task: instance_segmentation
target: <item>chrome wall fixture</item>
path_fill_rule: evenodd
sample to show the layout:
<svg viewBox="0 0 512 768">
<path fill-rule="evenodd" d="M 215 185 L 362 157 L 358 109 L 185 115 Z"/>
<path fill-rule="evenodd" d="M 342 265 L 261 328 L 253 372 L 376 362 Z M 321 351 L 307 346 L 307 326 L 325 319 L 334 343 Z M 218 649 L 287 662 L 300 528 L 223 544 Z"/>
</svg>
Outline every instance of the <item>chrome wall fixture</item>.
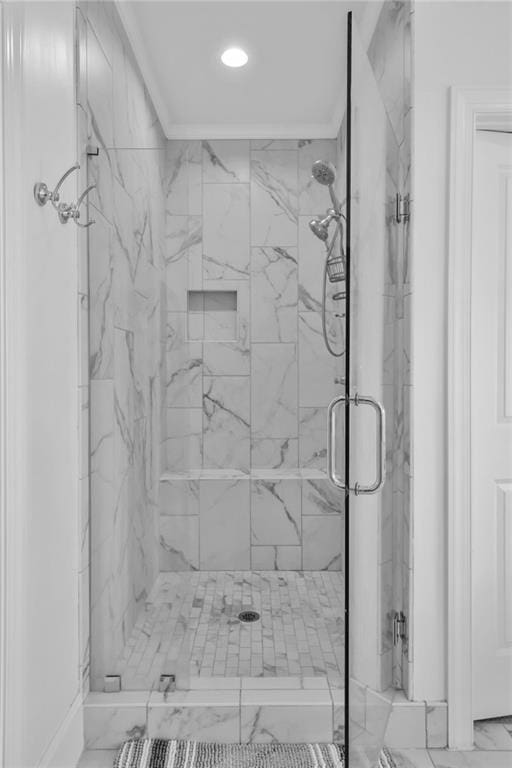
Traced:
<svg viewBox="0 0 512 768">
<path fill-rule="evenodd" d="M 382 405 L 372 397 L 355 394 L 354 396 L 349 398 L 349 402 L 355 406 L 368 405 L 375 411 L 377 418 L 377 475 L 375 480 L 371 485 L 365 486 L 357 482 L 347 489 L 357 495 L 367 495 L 377 493 L 383 486 L 385 481 L 386 465 L 385 411 Z M 335 450 L 336 446 L 336 411 L 338 406 L 346 402 L 346 396 L 343 394 L 334 398 L 329 405 L 328 410 L 328 471 L 331 482 L 337 487 L 343 490 L 347 490 L 346 485 L 336 472 Z"/>
<path fill-rule="evenodd" d="M 53 191 L 49 190 L 48 185 L 44 182 L 37 182 L 34 186 L 33 192 L 36 203 L 40 206 L 44 206 L 49 200 L 56 209 L 60 198 L 59 190 L 66 178 L 74 171 L 80 168 L 79 164 L 75 164 L 66 171 L 57 183 Z"/>
<path fill-rule="evenodd" d="M 77 226 L 84 228 L 91 226 L 95 221 L 91 220 L 84 224 L 79 223 L 80 213 L 80 208 L 87 195 L 97 186 L 95 184 L 88 186 L 80 196 L 75 203 L 60 202 L 60 189 L 63 183 L 70 174 L 75 171 L 80 169 L 80 164 L 76 163 L 67 170 L 59 180 L 53 190 L 50 190 L 48 186 L 45 182 L 37 182 L 34 186 L 33 190 L 34 198 L 37 204 L 43 208 L 49 201 L 57 212 L 59 220 L 62 224 L 67 223 L 71 218 Z"/>
<path fill-rule="evenodd" d="M 84 200 L 91 190 L 95 188 L 96 184 L 94 184 L 87 187 L 75 203 L 68 204 L 64 203 L 60 203 L 58 207 L 58 216 L 61 223 L 63 224 L 67 223 L 70 219 L 74 220 L 76 225 L 82 228 L 86 228 L 95 223 L 94 219 L 89 220 L 86 224 L 82 224 L 78 221 L 80 217 L 80 208 Z"/>
</svg>

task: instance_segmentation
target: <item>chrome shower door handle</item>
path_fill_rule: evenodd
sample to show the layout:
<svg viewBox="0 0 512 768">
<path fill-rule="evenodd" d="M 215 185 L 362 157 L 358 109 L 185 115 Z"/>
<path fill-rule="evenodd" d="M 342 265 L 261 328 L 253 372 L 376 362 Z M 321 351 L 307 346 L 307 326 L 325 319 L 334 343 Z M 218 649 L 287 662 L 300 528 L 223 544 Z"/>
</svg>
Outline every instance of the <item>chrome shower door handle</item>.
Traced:
<svg viewBox="0 0 512 768">
<path fill-rule="evenodd" d="M 334 398 L 330 403 L 328 407 L 328 443 L 327 447 L 328 459 L 328 473 L 330 481 L 338 488 L 346 491 L 346 486 L 342 479 L 336 474 L 336 410 L 339 405 L 346 402 L 346 398 L 344 394 Z"/>
<path fill-rule="evenodd" d="M 381 403 L 369 396 L 361 396 L 357 394 L 348 401 L 356 406 L 368 405 L 375 411 L 377 418 L 377 475 L 375 481 L 370 485 L 362 485 L 357 482 L 348 489 L 358 495 L 370 495 L 379 491 L 385 483 L 386 455 L 385 411 Z M 328 407 L 328 475 L 331 482 L 338 488 L 347 490 L 346 483 L 336 474 L 336 411 L 339 405 L 347 402 L 344 394 L 333 398 Z"/>
<path fill-rule="evenodd" d="M 385 410 L 381 403 L 369 396 L 361 396 L 357 394 L 352 400 L 357 407 L 362 404 L 368 405 L 375 411 L 377 418 L 377 476 L 374 482 L 370 485 L 364 486 L 356 483 L 354 487 L 354 491 L 356 495 L 369 495 L 378 492 L 383 486 L 385 481 L 386 467 L 386 450 L 385 417 Z"/>
</svg>

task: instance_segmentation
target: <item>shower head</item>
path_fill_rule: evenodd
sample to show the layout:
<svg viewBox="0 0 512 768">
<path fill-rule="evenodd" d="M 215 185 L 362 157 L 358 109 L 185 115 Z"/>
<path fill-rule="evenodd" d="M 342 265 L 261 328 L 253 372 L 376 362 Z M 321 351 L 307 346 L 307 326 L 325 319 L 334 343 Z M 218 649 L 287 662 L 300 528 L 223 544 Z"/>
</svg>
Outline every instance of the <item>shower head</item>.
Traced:
<svg viewBox="0 0 512 768">
<path fill-rule="evenodd" d="M 328 226 L 325 225 L 322 220 L 318 219 L 314 219 L 309 222 L 309 226 L 312 232 L 322 241 L 326 241 L 328 237 Z"/>
<path fill-rule="evenodd" d="M 327 212 L 325 218 L 318 217 L 313 219 L 309 222 L 309 226 L 312 232 L 321 240 L 325 242 L 328 239 L 329 227 L 331 220 L 336 217 L 336 212 L 332 209 Z"/>
<path fill-rule="evenodd" d="M 340 209 L 340 204 L 334 190 L 334 183 L 336 179 L 336 170 L 334 166 L 330 161 L 318 160 L 313 163 L 312 170 L 312 176 L 318 183 L 329 187 L 329 191 L 333 206 L 338 213 Z"/>
<path fill-rule="evenodd" d="M 313 163 L 312 170 L 312 176 L 317 182 L 325 186 L 332 186 L 336 178 L 336 170 L 332 163 L 322 160 L 318 160 Z"/>
</svg>

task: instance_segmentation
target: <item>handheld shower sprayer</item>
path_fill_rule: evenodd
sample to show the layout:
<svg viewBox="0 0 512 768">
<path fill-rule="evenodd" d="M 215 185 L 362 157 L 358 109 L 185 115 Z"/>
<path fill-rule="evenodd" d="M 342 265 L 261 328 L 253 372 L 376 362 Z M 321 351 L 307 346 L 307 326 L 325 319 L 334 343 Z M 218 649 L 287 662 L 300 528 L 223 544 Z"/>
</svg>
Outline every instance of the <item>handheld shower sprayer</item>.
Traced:
<svg viewBox="0 0 512 768">
<path fill-rule="evenodd" d="M 322 325 L 324 341 L 330 354 L 336 357 L 340 357 L 344 351 L 335 351 L 331 345 L 328 336 L 326 318 L 326 299 L 327 277 L 331 283 L 344 282 L 346 275 L 346 260 L 343 243 L 344 236 L 343 227 L 344 216 L 341 211 L 341 206 L 334 189 L 334 183 L 336 179 L 336 169 L 332 163 L 322 160 L 318 160 L 313 163 L 312 170 L 312 176 L 318 183 L 328 187 L 333 208 L 328 209 L 325 215 L 316 217 L 309 222 L 309 226 L 314 235 L 325 243 L 327 252 L 324 263 L 323 280 Z M 333 219 L 336 223 L 336 229 L 330 243 L 328 242 L 330 225 Z M 339 238 L 339 254 L 335 256 L 335 247 L 337 238 Z M 335 317 L 343 317 L 343 315 L 335 314 Z"/>
<path fill-rule="evenodd" d="M 341 205 L 334 190 L 334 183 L 336 179 L 336 170 L 332 163 L 322 160 L 318 160 L 313 163 L 312 170 L 312 177 L 319 183 L 328 187 L 333 207 L 327 210 L 325 217 L 318 216 L 309 222 L 310 229 L 319 239 L 326 243 L 327 252 L 326 267 L 329 280 L 334 283 L 343 280 L 345 276 L 345 255 L 343 247 L 343 226 L 342 222 L 344 218 L 341 212 Z M 330 245 L 327 244 L 329 233 L 329 226 L 334 219 L 338 225 Z M 335 243 L 339 235 L 339 256 L 333 256 Z"/>
<path fill-rule="evenodd" d="M 313 163 L 312 170 L 312 175 L 315 180 L 324 186 L 328 186 L 333 207 L 336 212 L 339 212 L 341 207 L 333 186 L 336 179 L 336 170 L 333 164 L 328 161 L 318 160 Z"/>
</svg>

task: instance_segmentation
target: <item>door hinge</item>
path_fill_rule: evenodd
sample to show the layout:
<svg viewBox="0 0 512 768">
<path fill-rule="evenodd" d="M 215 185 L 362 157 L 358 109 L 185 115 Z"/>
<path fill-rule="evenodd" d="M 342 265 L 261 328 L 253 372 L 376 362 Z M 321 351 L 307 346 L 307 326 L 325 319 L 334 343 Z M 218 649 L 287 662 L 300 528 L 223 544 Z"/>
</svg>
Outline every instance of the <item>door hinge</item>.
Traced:
<svg viewBox="0 0 512 768">
<path fill-rule="evenodd" d="M 396 193 L 396 223 L 404 223 L 409 221 L 410 217 L 410 198 L 408 194 L 403 197 L 400 193 Z"/>
<path fill-rule="evenodd" d="M 394 613 L 393 620 L 393 645 L 397 646 L 399 641 L 405 641 L 407 637 L 407 622 L 406 617 L 402 610 Z"/>
</svg>

